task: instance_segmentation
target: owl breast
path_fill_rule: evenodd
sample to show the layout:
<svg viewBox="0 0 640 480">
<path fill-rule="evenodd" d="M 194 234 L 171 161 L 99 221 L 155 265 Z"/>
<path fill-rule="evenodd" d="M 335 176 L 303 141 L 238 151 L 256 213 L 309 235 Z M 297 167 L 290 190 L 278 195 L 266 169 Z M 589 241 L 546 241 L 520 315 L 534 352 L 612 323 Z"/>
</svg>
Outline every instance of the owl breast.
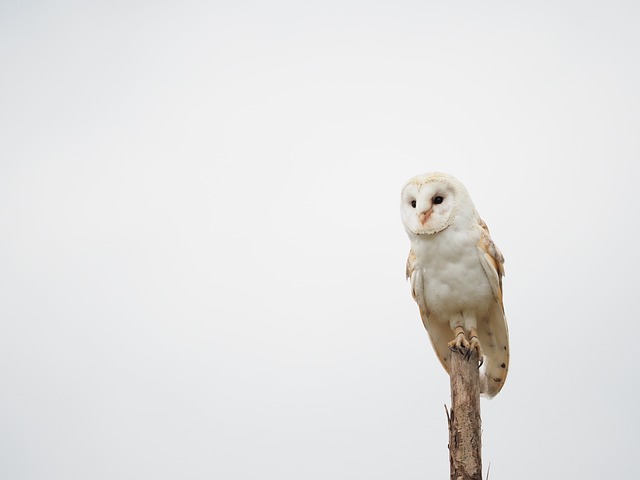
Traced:
<svg viewBox="0 0 640 480">
<path fill-rule="evenodd" d="M 441 233 L 429 236 L 421 236 L 413 243 L 412 248 L 422 269 L 423 288 L 426 304 L 431 312 L 439 317 L 448 318 L 452 315 L 466 311 L 472 311 L 478 316 L 483 316 L 489 310 L 492 300 L 492 292 L 489 282 L 480 262 L 477 247 L 478 238 L 474 235 L 470 235 L 468 230 L 464 232 L 451 228 Z"/>
</svg>

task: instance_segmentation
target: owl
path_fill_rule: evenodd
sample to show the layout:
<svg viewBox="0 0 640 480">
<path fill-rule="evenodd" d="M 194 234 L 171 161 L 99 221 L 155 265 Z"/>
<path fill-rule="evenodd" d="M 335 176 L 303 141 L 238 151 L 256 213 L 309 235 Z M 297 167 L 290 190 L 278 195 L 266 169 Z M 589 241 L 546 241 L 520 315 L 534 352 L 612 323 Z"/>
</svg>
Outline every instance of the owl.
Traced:
<svg viewBox="0 0 640 480">
<path fill-rule="evenodd" d="M 455 177 L 442 173 L 429 173 L 411 178 L 401 192 L 401 213 L 402 221 L 411 243 L 406 273 L 411 285 L 412 296 L 418 305 L 421 317 L 435 352 L 446 371 L 449 372 L 450 349 L 470 357 L 472 350 L 477 351 L 480 364 L 480 388 L 482 395 L 491 398 L 502 389 L 508 372 L 509 354 L 508 328 L 502 301 L 502 282 L 504 258 L 491 239 L 488 228 L 479 216 L 465 187 Z"/>
</svg>

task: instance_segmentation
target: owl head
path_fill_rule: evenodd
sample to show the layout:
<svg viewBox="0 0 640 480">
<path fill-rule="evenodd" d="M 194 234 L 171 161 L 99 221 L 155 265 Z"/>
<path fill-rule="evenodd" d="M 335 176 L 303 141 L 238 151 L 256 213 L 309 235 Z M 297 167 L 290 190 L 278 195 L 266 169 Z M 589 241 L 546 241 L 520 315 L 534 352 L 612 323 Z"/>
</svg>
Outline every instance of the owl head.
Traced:
<svg viewBox="0 0 640 480">
<path fill-rule="evenodd" d="M 403 224 L 409 235 L 432 235 L 447 229 L 460 216 L 469 217 L 475 210 L 468 194 L 463 184 L 450 175 L 436 172 L 424 174 L 411 178 L 403 188 L 401 196 L 401 211 Z"/>
</svg>

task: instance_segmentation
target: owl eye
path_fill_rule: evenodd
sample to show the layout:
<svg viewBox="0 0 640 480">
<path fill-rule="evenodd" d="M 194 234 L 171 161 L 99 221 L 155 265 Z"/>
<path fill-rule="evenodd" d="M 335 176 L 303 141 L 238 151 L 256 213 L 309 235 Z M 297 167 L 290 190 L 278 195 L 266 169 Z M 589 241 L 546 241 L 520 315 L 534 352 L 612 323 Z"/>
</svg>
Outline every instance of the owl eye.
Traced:
<svg viewBox="0 0 640 480">
<path fill-rule="evenodd" d="M 433 203 L 436 204 L 441 204 L 443 201 L 444 200 L 442 196 L 437 196 L 433 198 Z"/>
<path fill-rule="evenodd" d="M 414 208 L 416 208 L 417 202 L 416 204 L 416 200 L 412 200 L 411 202 L 411 206 Z"/>
</svg>

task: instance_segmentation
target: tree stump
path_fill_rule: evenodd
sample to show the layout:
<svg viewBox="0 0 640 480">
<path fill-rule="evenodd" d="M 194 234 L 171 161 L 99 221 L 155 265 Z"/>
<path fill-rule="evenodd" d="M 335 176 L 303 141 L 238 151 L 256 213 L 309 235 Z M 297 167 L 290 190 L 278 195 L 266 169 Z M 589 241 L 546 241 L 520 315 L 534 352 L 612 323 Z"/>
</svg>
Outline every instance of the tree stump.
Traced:
<svg viewBox="0 0 640 480">
<path fill-rule="evenodd" d="M 482 480 L 481 447 L 481 426 L 479 372 L 477 354 L 474 350 L 468 359 L 458 352 L 451 351 L 450 359 L 451 409 L 447 411 L 449 436 L 450 480 Z"/>
</svg>

